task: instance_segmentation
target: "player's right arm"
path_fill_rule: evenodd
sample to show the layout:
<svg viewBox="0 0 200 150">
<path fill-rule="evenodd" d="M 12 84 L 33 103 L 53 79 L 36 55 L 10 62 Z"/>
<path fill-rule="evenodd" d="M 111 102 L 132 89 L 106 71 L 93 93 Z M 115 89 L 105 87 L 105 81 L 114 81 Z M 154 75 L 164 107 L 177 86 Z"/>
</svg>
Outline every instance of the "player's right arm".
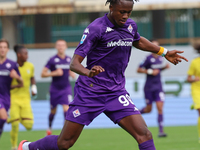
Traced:
<svg viewBox="0 0 200 150">
<path fill-rule="evenodd" d="M 63 70 L 60 68 L 57 69 L 53 71 L 49 72 L 49 69 L 46 67 L 44 67 L 42 71 L 41 76 L 42 78 L 49 77 L 62 76 L 63 74 Z"/>
<path fill-rule="evenodd" d="M 100 66 L 93 66 L 90 70 L 84 67 L 81 63 L 83 60 L 85 58 L 79 55 L 75 54 L 74 55 L 72 58 L 72 60 L 70 64 L 70 70 L 80 75 L 89 76 L 87 77 L 92 77 L 97 75 L 101 72 L 104 72 L 105 71 L 104 68 L 103 68 Z"/>
</svg>

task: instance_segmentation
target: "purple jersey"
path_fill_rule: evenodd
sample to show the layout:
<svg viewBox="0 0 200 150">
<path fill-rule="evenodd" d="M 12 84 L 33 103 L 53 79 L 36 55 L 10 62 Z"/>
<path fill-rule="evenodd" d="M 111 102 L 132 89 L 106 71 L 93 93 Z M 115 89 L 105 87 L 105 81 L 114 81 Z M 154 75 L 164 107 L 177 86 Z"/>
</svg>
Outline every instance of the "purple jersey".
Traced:
<svg viewBox="0 0 200 150">
<path fill-rule="evenodd" d="M 7 59 L 2 63 L 4 64 L 0 64 L 0 102 L 2 102 L 6 108 L 6 110 L 9 108 L 10 104 L 10 90 L 12 78 L 10 77 L 10 73 L 12 69 L 16 70 L 16 72 L 20 75 L 18 68 L 18 64 L 17 63 L 12 61 L 8 59 Z"/>
<path fill-rule="evenodd" d="M 137 30 L 137 26 L 135 22 L 131 19 L 127 20 L 123 27 L 117 27 L 112 24 L 107 17 L 106 13 L 105 16 L 97 19 L 90 24 L 85 30 L 83 34 L 82 38 L 76 50 L 75 49 L 75 54 L 85 57 L 87 56 L 87 67 L 85 68 L 91 69 L 95 65 L 99 65 L 103 67 L 105 71 L 91 78 L 84 76 L 80 75 L 77 81 L 78 85 L 92 91 L 97 92 L 105 92 L 112 91 L 112 92 L 120 90 L 125 90 L 125 77 L 124 73 L 129 61 L 130 55 L 131 55 L 132 43 L 136 41 L 140 40 L 140 36 Z"/>
<path fill-rule="evenodd" d="M 63 71 L 63 75 L 61 76 L 52 77 L 51 87 L 50 88 L 50 92 L 64 90 L 69 89 L 69 87 L 71 87 L 69 79 L 69 67 L 71 59 L 69 56 L 67 56 L 63 59 L 61 58 L 57 55 L 56 55 L 52 57 L 51 57 L 49 61 L 47 63 L 45 67 L 52 71 L 54 71 L 59 68 L 61 68 Z"/>
<path fill-rule="evenodd" d="M 161 71 L 164 66 L 164 61 L 163 57 L 159 56 L 156 58 L 155 56 L 154 58 L 152 54 L 150 55 L 148 55 L 143 63 L 141 63 L 139 67 L 141 68 L 150 69 L 159 69 Z M 146 77 L 146 81 L 145 85 L 144 90 L 154 91 L 155 90 L 159 90 L 159 88 L 162 92 L 161 76 L 159 71 L 158 75 L 154 76 L 152 75 L 148 75 L 148 73 Z"/>
</svg>

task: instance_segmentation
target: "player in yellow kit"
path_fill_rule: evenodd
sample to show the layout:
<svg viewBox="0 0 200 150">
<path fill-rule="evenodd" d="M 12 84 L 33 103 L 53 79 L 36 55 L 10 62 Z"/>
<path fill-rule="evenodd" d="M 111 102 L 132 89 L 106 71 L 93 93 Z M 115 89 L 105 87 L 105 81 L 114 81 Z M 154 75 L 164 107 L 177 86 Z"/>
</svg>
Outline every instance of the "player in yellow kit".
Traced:
<svg viewBox="0 0 200 150">
<path fill-rule="evenodd" d="M 191 82 L 191 93 L 194 105 L 194 109 L 196 109 L 197 110 L 199 115 L 198 119 L 198 123 L 197 127 L 198 126 L 199 142 L 200 144 L 200 57 L 196 57 L 198 58 L 193 59 L 190 65 L 190 67 L 187 73 L 188 75 L 187 80 L 190 84 Z M 200 55 L 200 44 L 194 47 Z"/>
<path fill-rule="evenodd" d="M 26 48 L 24 46 L 20 45 L 16 45 L 15 47 L 14 45 L 14 51 L 16 52 L 17 58 L 17 62 L 19 65 L 18 69 L 24 82 L 24 86 L 20 88 L 16 88 L 12 90 L 11 91 L 11 102 L 10 113 L 10 117 L 7 122 L 12 124 L 11 137 L 12 150 L 17 150 L 17 146 L 19 125 L 20 122 L 27 130 L 31 130 L 33 125 L 33 115 L 30 102 L 31 102 L 30 87 L 31 87 L 32 96 L 37 94 L 37 88 L 35 84 L 34 73 L 34 67 L 32 63 L 28 62 L 27 63 L 28 56 L 28 52 Z M 14 87 L 17 83 L 17 81 L 13 79 L 12 84 Z"/>
</svg>

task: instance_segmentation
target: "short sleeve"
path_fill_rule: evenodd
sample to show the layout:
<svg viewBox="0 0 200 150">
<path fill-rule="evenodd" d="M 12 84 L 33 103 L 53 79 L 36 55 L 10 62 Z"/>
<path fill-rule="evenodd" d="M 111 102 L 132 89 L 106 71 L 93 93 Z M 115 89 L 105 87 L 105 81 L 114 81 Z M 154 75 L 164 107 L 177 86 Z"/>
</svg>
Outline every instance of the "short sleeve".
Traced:
<svg viewBox="0 0 200 150">
<path fill-rule="evenodd" d="M 147 68 L 148 66 L 148 59 L 147 58 L 141 62 L 139 66 L 141 68 Z"/>
<path fill-rule="evenodd" d="M 89 25 L 84 31 L 83 35 L 79 44 L 75 51 L 75 54 L 77 54 L 83 57 L 87 56 L 88 52 L 94 48 L 97 44 L 97 42 L 99 39 L 101 35 L 100 34 L 100 28 L 93 25 Z"/>
<path fill-rule="evenodd" d="M 140 33 L 139 35 L 137 24 L 135 22 L 134 27 L 135 30 L 134 35 L 134 41 L 139 41 L 140 39 Z"/>
<path fill-rule="evenodd" d="M 51 60 L 52 59 L 48 60 L 47 64 L 44 66 L 49 69 L 51 68 Z"/>
<path fill-rule="evenodd" d="M 187 74 L 192 76 L 193 75 L 195 74 L 195 64 L 193 60 L 191 63 L 188 71 Z"/>
<path fill-rule="evenodd" d="M 20 66 L 16 63 L 15 63 L 13 68 L 17 73 L 20 77 L 21 75 L 18 68 Z"/>
</svg>

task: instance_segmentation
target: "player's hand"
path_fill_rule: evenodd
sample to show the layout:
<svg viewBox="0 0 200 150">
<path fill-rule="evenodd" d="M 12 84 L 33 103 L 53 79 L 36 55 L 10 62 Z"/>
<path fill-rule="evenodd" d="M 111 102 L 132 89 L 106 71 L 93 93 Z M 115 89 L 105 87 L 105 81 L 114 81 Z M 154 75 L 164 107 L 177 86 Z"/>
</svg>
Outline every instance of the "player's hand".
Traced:
<svg viewBox="0 0 200 150">
<path fill-rule="evenodd" d="M 103 68 L 100 66 L 94 66 L 90 69 L 92 70 L 89 70 L 88 77 L 93 77 L 99 74 L 100 73 L 105 71 L 104 68 Z"/>
<path fill-rule="evenodd" d="M 160 70 L 158 69 L 153 69 L 153 71 L 152 75 L 155 76 L 159 74 Z"/>
<path fill-rule="evenodd" d="M 196 75 L 194 80 L 196 81 L 200 81 L 200 78 L 197 76 Z"/>
<path fill-rule="evenodd" d="M 57 68 L 59 69 L 55 70 L 56 74 L 56 76 L 62 76 L 63 74 L 63 70 L 61 68 Z"/>
<path fill-rule="evenodd" d="M 32 92 L 32 96 L 35 96 L 37 94 L 32 91 L 31 94 Z"/>
<path fill-rule="evenodd" d="M 168 62 L 166 66 L 165 65 L 165 69 L 166 69 L 170 68 L 170 64 Z"/>
<path fill-rule="evenodd" d="M 165 56 L 165 57 L 167 60 L 175 65 L 177 65 L 180 61 L 181 63 L 182 59 L 188 62 L 188 60 L 184 57 L 178 54 L 178 53 L 182 53 L 185 51 L 171 50 L 173 51 L 168 51 L 166 55 Z"/>
</svg>

